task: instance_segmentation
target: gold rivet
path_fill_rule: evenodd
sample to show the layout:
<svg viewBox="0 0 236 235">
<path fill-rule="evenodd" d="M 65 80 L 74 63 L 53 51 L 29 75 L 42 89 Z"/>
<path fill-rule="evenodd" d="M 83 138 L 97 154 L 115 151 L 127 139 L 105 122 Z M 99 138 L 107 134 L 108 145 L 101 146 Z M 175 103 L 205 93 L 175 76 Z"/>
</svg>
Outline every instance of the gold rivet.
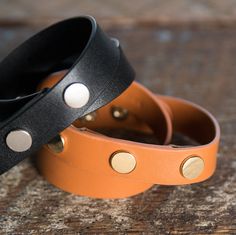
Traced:
<svg viewBox="0 0 236 235">
<path fill-rule="evenodd" d="M 198 177 L 203 171 L 204 167 L 204 163 L 203 159 L 197 156 L 193 156 L 184 161 L 181 167 L 181 171 L 183 176 L 188 179 L 193 179 Z"/>
<path fill-rule="evenodd" d="M 64 137 L 62 137 L 59 135 L 58 135 L 52 139 L 47 145 L 49 149 L 56 153 L 61 153 L 63 151 L 65 142 L 63 138 Z"/>
<path fill-rule="evenodd" d="M 113 118 L 114 118 L 118 120 L 123 120 L 127 118 L 128 116 L 128 110 L 124 108 L 120 107 L 113 107 L 112 106 L 111 111 Z"/>
<path fill-rule="evenodd" d="M 131 154 L 127 152 L 117 152 L 113 153 L 110 159 L 110 163 L 113 169 L 119 173 L 121 173 L 125 174 L 129 173 L 134 170 L 134 169 L 136 165 L 136 161 L 135 157 Z"/>
<path fill-rule="evenodd" d="M 90 122 L 95 121 L 96 115 L 96 114 L 97 113 L 93 112 L 88 114 L 82 118 L 80 118 L 84 121 Z"/>
</svg>

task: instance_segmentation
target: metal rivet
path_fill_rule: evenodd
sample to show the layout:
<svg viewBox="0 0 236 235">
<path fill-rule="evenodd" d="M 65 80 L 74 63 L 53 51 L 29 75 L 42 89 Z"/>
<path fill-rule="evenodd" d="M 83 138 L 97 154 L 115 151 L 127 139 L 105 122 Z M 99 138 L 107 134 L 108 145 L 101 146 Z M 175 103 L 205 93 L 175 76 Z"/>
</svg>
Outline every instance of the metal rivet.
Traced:
<svg viewBox="0 0 236 235">
<path fill-rule="evenodd" d="M 183 176 L 188 179 L 192 179 L 196 178 L 203 172 L 204 168 L 204 163 L 203 159 L 197 156 L 193 156 L 184 161 L 181 167 L 181 171 Z"/>
<path fill-rule="evenodd" d="M 73 108 L 81 108 L 86 105 L 89 100 L 90 96 L 90 93 L 88 89 L 84 84 L 79 83 L 75 83 L 73 84 L 72 84 L 65 89 L 64 96 L 65 103 L 70 107 Z"/>
<path fill-rule="evenodd" d="M 95 121 L 96 117 L 96 113 L 95 112 L 91 112 L 93 113 L 90 113 L 86 115 L 79 120 L 89 122 Z"/>
<path fill-rule="evenodd" d="M 29 150 L 32 144 L 32 138 L 30 134 L 27 131 L 23 130 L 14 130 L 9 133 L 6 138 L 6 143 L 8 147 L 12 150 L 16 152 L 23 152 Z"/>
<path fill-rule="evenodd" d="M 118 120 L 123 120 L 127 118 L 128 116 L 128 110 L 124 108 L 120 107 L 112 107 L 111 111 L 113 118 L 117 119 Z"/>
<path fill-rule="evenodd" d="M 117 38 L 113 38 L 112 36 L 111 40 L 115 43 L 116 47 L 119 47 L 120 45 L 120 43 L 118 39 Z"/>
<path fill-rule="evenodd" d="M 119 173 L 121 173 L 125 174 L 129 173 L 134 170 L 134 169 L 136 165 L 136 161 L 135 157 L 131 154 L 127 152 L 117 152 L 113 153 L 110 159 L 110 163 L 113 169 Z"/>
<path fill-rule="evenodd" d="M 58 135 L 55 137 L 50 141 L 49 142 L 47 145 L 49 149 L 56 153 L 61 153 L 63 151 L 65 142 L 62 136 Z"/>
</svg>

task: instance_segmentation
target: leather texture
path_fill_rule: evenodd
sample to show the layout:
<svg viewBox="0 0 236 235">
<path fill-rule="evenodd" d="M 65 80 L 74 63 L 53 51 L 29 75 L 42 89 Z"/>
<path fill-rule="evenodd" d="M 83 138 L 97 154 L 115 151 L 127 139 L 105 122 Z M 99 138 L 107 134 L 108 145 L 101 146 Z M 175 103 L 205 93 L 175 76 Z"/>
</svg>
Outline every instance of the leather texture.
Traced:
<svg viewBox="0 0 236 235">
<path fill-rule="evenodd" d="M 216 120 L 208 111 L 197 105 L 181 99 L 165 96 L 155 95 L 134 81 L 133 84 L 120 96 L 96 112 L 96 119 L 92 122 L 85 122 L 82 120 L 78 120 L 71 126 L 64 130 L 61 134 L 65 142 L 64 151 L 58 154 L 52 151 L 46 145 L 39 153 L 37 159 L 37 164 L 40 172 L 47 180 L 56 186 L 68 192 L 76 194 L 99 198 L 120 198 L 134 195 L 140 193 L 149 188 L 154 184 L 167 185 L 179 185 L 196 183 L 206 180 L 214 173 L 216 165 L 216 158 L 218 149 L 220 134 L 219 126 Z M 97 129 L 105 129 L 108 128 L 112 129 L 121 128 L 143 131 L 147 133 L 153 132 L 161 142 L 159 143 L 168 143 L 173 132 L 181 133 L 199 144 L 195 146 L 185 146 L 159 145 L 136 142 L 128 140 L 119 139 L 100 134 L 95 131 Z M 113 170 L 110 164 L 110 158 L 116 151 L 125 151 L 130 153 L 136 158 L 136 166 L 134 170 L 128 174 L 122 174 Z M 181 173 L 181 167 L 184 161 L 191 156 L 199 156 L 204 162 L 204 168 L 202 173 L 197 177 L 193 179 L 187 179 Z M 111 114 L 112 107 L 123 107 L 129 111 L 129 118 L 122 120 L 115 120 Z M 42 85 L 44 87 L 51 86 L 60 74 L 57 74 L 46 80 Z"/>
<path fill-rule="evenodd" d="M 67 127 L 77 119 L 103 106 L 111 101 L 119 95 L 130 85 L 134 78 L 134 71 L 127 61 L 119 45 L 118 45 L 105 34 L 97 24 L 94 18 L 87 16 L 69 19 L 55 24 L 43 30 L 22 44 L 6 57 L 0 64 L 0 107 L 2 111 L 0 115 L 0 174 L 3 173 L 31 154 L 38 150 L 52 138 Z M 90 93 L 90 97 L 88 102 L 84 107 L 76 109 L 70 107 L 64 102 L 63 95 L 66 87 L 74 83 L 82 83 L 87 87 Z M 6 144 L 6 137 L 11 131 L 21 129 L 30 133 L 33 141 L 31 148 L 24 152 L 13 152 Z M 37 92 L 36 89 L 45 77 L 52 73 L 64 69 L 68 69 L 67 73 L 52 87 L 47 89 L 43 89 Z"/>
</svg>

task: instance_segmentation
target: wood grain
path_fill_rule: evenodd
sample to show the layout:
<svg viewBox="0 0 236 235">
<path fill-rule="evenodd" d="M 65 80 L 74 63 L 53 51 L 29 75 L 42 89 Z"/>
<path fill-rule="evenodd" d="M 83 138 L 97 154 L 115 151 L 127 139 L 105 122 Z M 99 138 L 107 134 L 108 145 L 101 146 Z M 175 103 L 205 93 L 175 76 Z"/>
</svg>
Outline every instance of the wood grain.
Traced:
<svg viewBox="0 0 236 235">
<path fill-rule="evenodd" d="M 25 0 L 19 0 L 15 1 L 9 0 L 1 0 L 0 5 L 0 22 L 7 24 L 44 24 L 64 18 L 85 14 L 93 15 L 105 25 L 112 25 L 116 24 L 125 26 L 139 23 L 150 24 L 179 24 L 183 23 L 187 24 L 196 22 L 205 24 L 207 23 L 234 24 L 236 21 L 236 4 L 235 0 L 168 0 L 131 0 L 127 1 L 107 0 L 98 0 L 94 1 L 90 0 L 50 0 L 52 1 L 44 0 L 37 1 Z"/>
<path fill-rule="evenodd" d="M 236 65 L 236 28 L 231 26 L 226 27 L 214 26 L 206 28 L 200 24 L 193 28 L 183 24 L 179 27 L 169 26 L 163 27 L 138 25 L 131 27 L 122 27 L 116 26 L 108 28 L 109 34 L 120 39 L 124 49 L 135 68 L 137 73 L 137 80 L 155 92 L 185 98 L 197 103 L 208 109 L 216 116 L 220 123 L 222 132 L 221 146 L 218 158 L 218 165 L 215 175 L 210 179 L 202 183 L 186 186 L 156 186 L 144 193 L 134 197 L 118 200 L 99 200 L 76 196 L 60 191 L 42 179 L 36 170 L 32 161 L 27 160 L 0 177 L 0 234 L 7 234 L 236 234 L 236 114 Z M 37 30 L 37 28 L 28 26 L 16 27 L 0 27 L 0 57 L 2 58 L 17 44 Z"/>
</svg>

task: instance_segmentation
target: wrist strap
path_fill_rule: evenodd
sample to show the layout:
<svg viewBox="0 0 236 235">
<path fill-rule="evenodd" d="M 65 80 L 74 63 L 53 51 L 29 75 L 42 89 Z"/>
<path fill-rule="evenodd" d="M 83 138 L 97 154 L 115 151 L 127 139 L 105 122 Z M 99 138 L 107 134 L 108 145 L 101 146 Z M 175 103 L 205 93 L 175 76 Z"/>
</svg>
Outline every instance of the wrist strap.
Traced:
<svg viewBox="0 0 236 235">
<path fill-rule="evenodd" d="M 142 192 L 154 184 L 169 185 L 178 185 L 196 183 L 205 180 L 211 176 L 215 169 L 220 132 L 218 123 L 211 114 L 199 106 L 187 101 L 177 98 L 154 95 L 135 82 L 123 94 L 96 112 L 76 122 L 68 128 L 50 145 L 46 146 L 40 151 L 38 159 L 38 166 L 43 176 L 50 182 L 63 190 L 77 194 L 103 198 L 127 197 Z M 126 128 L 155 134 L 162 144 L 163 135 L 157 133 L 166 133 L 166 143 L 168 142 L 172 132 L 179 133 L 189 138 L 196 143 L 194 146 L 159 145 L 142 143 L 114 138 L 94 132 L 98 129 L 108 129 Z M 58 145 L 62 148 L 57 152 Z"/>
<path fill-rule="evenodd" d="M 17 48 L 0 63 L 0 110 L 0 129 L 0 174 L 12 167 L 29 155 L 33 153 L 77 119 L 105 105 L 119 95 L 130 85 L 134 78 L 134 73 L 117 42 L 108 38 L 97 24 L 94 18 L 86 16 L 66 20 L 53 25 L 40 32 L 25 42 Z M 63 76 L 59 82 L 49 89 L 43 89 L 36 93 L 36 88 L 43 78 L 51 73 L 63 69 L 68 69 L 68 72 Z"/>
</svg>

